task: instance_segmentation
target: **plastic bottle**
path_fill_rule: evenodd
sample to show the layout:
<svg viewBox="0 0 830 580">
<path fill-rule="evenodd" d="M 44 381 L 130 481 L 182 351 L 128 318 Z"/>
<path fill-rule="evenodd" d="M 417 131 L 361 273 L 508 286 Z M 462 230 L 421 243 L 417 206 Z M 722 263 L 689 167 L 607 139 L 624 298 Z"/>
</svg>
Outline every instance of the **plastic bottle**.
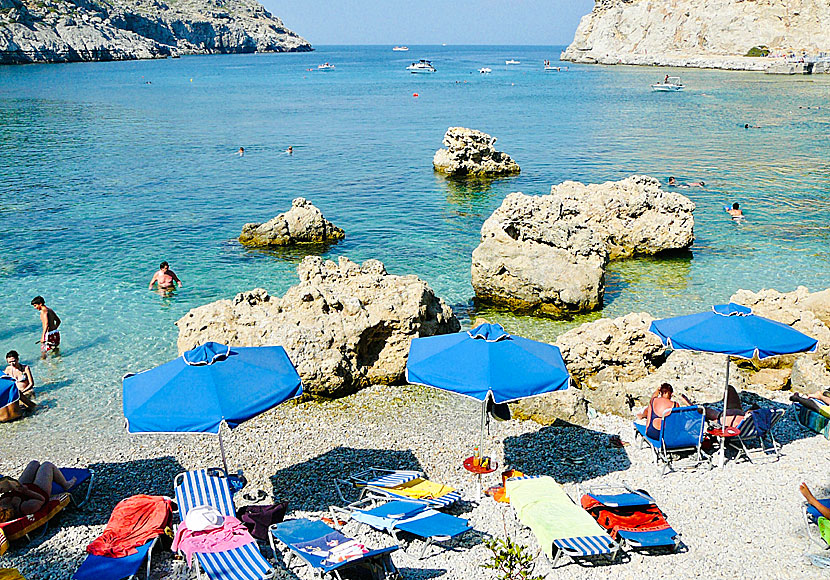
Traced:
<svg viewBox="0 0 830 580">
<path fill-rule="evenodd" d="M 474 449 L 473 458 L 473 466 L 477 468 L 480 464 L 480 453 L 479 448 L 477 445 Z"/>
</svg>

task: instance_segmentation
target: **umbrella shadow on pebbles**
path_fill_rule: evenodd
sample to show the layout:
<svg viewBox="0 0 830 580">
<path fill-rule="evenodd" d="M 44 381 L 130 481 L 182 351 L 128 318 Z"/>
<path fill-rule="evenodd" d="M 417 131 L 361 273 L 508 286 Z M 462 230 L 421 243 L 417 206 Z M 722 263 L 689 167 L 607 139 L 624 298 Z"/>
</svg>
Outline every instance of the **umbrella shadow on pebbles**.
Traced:
<svg viewBox="0 0 830 580">
<path fill-rule="evenodd" d="M 609 446 L 609 437 L 607 433 L 595 431 L 558 420 L 555 424 L 520 436 L 509 437 L 504 440 L 504 450 L 505 464 L 528 475 L 550 475 L 559 483 L 576 483 L 610 474 L 627 470 L 631 464 L 625 449 Z"/>
<path fill-rule="evenodd" d="M 410 451 L 379 449 L 358 449 L 347 447 L 337 447 L 321 455 L 278 471 L 270 479 L 274 498 L 289 501 L 289 511 L 323 511 L 334 505 L 343 505 L 335 486 L 335 479 L 345 479 L 350 475 L 372 467 L 385 469 L 422 470 L 417 457 Z M 349 487 L 341 484 L 341 488 L 347 500 L 357 500 L 357 493 Z"/>
</svg>

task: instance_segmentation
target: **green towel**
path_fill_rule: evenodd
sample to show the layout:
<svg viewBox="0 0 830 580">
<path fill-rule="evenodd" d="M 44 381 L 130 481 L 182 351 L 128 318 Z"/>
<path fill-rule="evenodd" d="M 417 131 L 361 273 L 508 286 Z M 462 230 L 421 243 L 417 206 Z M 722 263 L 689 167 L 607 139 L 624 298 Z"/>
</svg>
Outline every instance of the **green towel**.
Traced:
<svg viewBox="0 0 830 580">
<path fill-rule="evenodd" d="M 506 486 L 507 494 L 520 522 L 532 530 L 545 554 L 552 559 L 553 541 L 559 539 L 605 535 L 605 532 L 587 512 L 573 503 L 564 490 L 551 476 L 530 479 L 508 480 Z"/>
</svg>

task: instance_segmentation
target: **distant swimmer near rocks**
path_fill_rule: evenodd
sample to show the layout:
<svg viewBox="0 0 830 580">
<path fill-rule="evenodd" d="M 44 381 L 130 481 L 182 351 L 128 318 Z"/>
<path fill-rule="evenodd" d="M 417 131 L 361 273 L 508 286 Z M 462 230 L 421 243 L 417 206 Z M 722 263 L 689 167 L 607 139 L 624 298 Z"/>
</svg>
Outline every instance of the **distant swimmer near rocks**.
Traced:
<svg viewBox="0 0 830 580">
<path fill-rule="evenodd" d="M 447 148 L 438 150 L 434 155 L 433 164 L 435 170 L 451 176 L 492 177 L 506 176 L 520 173 L 520 167 L 508 154 L 494 150 L 494 145 L 497 139 L 481 131 L 460 127 L 450 127 L 444 136 L 443 143 Z"/>
<path fill-rule="evenodd" d="M 293 200 L 291 209 L 264 223 L 249 223 L 244 225 L 239 240 L 244 246 L 259 247 L 287 246 L 298 244 L 329 243 L 338 241 L 345 237 L 345 232 L 331 222 L 325 219 L 321 211 L 305 198 L 300 197 Z"/>
</svg>

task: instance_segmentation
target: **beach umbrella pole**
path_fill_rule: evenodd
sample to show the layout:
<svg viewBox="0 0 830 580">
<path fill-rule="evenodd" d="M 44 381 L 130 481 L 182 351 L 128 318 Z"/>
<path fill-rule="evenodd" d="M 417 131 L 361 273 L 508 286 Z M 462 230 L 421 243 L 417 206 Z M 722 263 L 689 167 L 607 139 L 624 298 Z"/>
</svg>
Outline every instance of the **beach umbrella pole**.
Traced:
<svg viewBox="0 0 830 580">
<path fill-rule="evenodd" d="M 726 383 L 725 387 L 723 409 L 721 417 L 721 425 L 722 433 L 726 426 L 727 409 L 729 382 L 729 374 L 731 357 L 727 354 L 726 375 Z M 721 438 L 719 465 L 722 469 L 725 463 L 725 442 L 726 438 L 722 436 Z"/>
<path fill-rule="evenodd" d="M 483 451 L 483 444 L 484 436 L 486 425 L 486 417 L 487 403 L 489 396 L 487 396 L 482 404 L 481 429 L 480 437 L 479 454 L 480 458 L 484 456 Z"/>
<path fill-rule="evenodd" d="M 227 463 L 226 458 L 221 432 L 221 424 L 218 433 L 218 437 L 220 449 L 223 465 L 226 475 L 230 474 Z"/>
</svg>

